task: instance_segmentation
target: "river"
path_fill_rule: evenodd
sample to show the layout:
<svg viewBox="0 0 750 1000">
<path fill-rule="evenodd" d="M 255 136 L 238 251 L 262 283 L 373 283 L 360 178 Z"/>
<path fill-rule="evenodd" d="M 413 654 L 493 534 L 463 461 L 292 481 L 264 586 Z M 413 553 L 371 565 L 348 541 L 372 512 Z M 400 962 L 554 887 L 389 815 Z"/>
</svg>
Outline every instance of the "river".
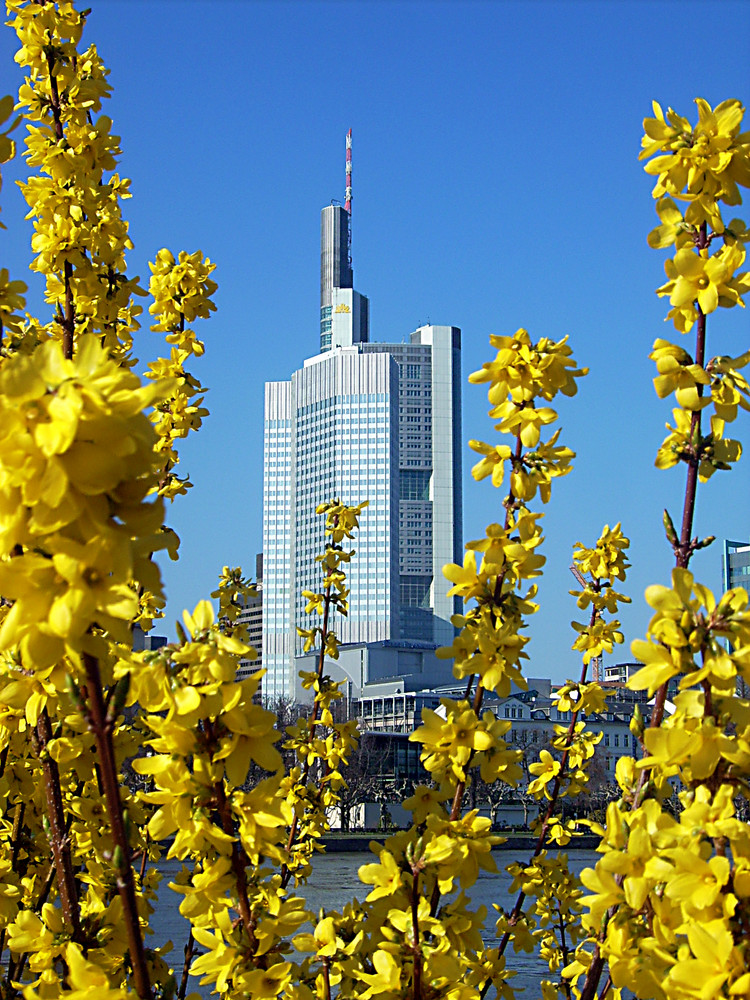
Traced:
<svg viewBox="0 0 750 1000">
<path fill-rule="evenodd" d="M 340 910 L 344 903 L 353 898 L 364 899 L 369 889 L 360 882 L 357 875 L 359 867 L 376 859 L 370 852 L 319 854 L 314 860 L 313 876 L 307 885 L 297 890 L 306 900 L 310 909 L 316 913 L 321 908 Z M 521 851 L 498 850 L 492 853 L 500 872 L 496 874 L 481 872 L 477 882 L 468 892 L 476 908 L 483 905 L 488 909 L 484 938 L 487 944 L 495 942 L 495 927 L 496 913 L 491 905 L 496 902 L 507 909 L 514 903 L 508 892 L 512 879 L 503 869 L 514 861 L 528 861 Z M 188 925 L 177 910 L 182 896 L 169 890 L 168 884 L 180 869 L 180 863 L 165 861 L 161 866 L 164 876 L 161 885 L 158 908 L 153 922 L 155 934 L 150 943 L 170 939 L 175 945 L 170 957 L 179 974 L 184 945 L 187 938 Z M 510 949 L 507 958 L 508 967 L 517 972 L 510 985 L 517 991 L 524 987 L 523 1000 L 538 1000 L 540 979 L 551 978 L 547 965 L 537 957 L 523 952 L 515 955 Z M 596 863 L 598 856 L 593 850 L 570 851 L 571 868 L 577 872 Z M 200 989 L 192 976 L 188 989 L 209 997 L 208 987 Z"/>
</svg>

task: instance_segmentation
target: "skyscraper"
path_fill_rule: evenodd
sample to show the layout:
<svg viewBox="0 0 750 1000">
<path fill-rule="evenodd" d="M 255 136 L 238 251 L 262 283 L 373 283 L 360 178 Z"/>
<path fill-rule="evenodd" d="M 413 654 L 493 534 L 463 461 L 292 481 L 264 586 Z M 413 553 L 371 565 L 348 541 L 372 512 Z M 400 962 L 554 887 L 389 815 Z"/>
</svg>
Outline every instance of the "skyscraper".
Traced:
<svg viewBox="0 0 750 1000">
<path fill-rule="evenodd" d="M 315 618 L 305 615 L 301 591 L 320 589 L 320 565 L 314 559 L 324 546 L 322 520 L 314 511 L 318 503 L 335 497 L 351 505 L 367 499 L 354 545 L 356 555 L 348 567 L 349 616 L 332 622 L 341 643 L 369 644 L 390 640 L 441 645 L 451 641 L 456 601 L 446 598 L 442 565 L 462 559 L 460 329 L 448 326 L 421 326 L 403 343 L 370 343 L 369 300 L 354 289 L 351 255 L 351 133 L 347 137 L 347 205 L 330 204 L 321 212 L 321 269 L 320 354 L 308 360 L 287 381 L 266 383 L 264 422 L 264 578 L 263 637 L 264 693 L 268 698 L 289 697 L 293 690 L 294 657 L 302 651 L 295 626 L 310 627 Z"/>
<path fill-rule="evenodd" d="M 748 588 L 750 584 L 750 543 L 734 541 L 725 539 L 722 563 L 723 587 L 725 591 L 738 587 Z"/>
</svg>

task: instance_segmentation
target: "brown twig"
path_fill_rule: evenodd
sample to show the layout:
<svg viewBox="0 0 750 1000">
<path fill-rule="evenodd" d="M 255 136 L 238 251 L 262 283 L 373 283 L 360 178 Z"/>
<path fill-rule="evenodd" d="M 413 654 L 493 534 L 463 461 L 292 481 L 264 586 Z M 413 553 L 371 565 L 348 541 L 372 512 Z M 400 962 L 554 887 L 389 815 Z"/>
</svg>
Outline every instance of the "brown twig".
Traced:
<svg viewBox="0 0 750 1000">
<path fill-rule="evenodd" d="M 565 925 L 562 910 L 558 902 L 558 924 L 560 936 L 560 942 L 562 957 L 562 968 L 565 968 L 569 962 L 569 952 L 566 940 Z M 572 994 L 570 982 L 563 978 L 562 985 L 568 1000 L 570 1000 Z"/>
<path fill-rule="evenodd" d="M 323 963 L 324 996 L 325 1000 L 331 1000 L 332 995 L 330 973 L 330 958 L 324 956 Z"/>
<path fill-rule="evenodd" d="M 460 819 L 466 787 L 466 779 L 461 779 L 457 783 L 451 808 L 450 821 L 454 822 Z M 506 564 L 498 574 L 495 582 L 494 599 L 495 606 L 499 607 L 502 601 L 502 588 L 506 573 Z M 511 490 L 504 503 L 505 510 L 504 525 L 504 530 L 508 529 L 516 500 Z M 433 887 L 430 900 L 430 910 L 431 916 L 436 915 L 441 895 L 437 880 Z M 472 705 L 473 710 L 477 716 L 481 707 L 484 690 L 478 678 Z M 513 459 L 514 466 L 522 465 L 523 446 L 519 435 L 517 435 Z M 468 679 L 465 697 L 467 701 L 477 675 L 472 674 Z M 469 758 L 464 768 L 464 772 L 468 771 L 475 752 L 471 751 Z M 495 614 L 494 608 L 492 612 L 494 620 Z"/>
<path fill-rule="evenodd" d="M 460 817 L 466 786 L 465 778 L 457 783 L 450 816 L 450 821 L 455 821 Z M 506 573 L 506 563 L 496 577 L 494 603 L 499 606 L 502 600 L 502 588 Z M 511 515 L 516 499 L 511 491 L 505 501 L 504 531 L 508 529 L 510 523 Z M 473 711 L 478 715 L 482 703 L 484 691 L 481 683 L 477 683 L 476 689 L 472 705 Z M 520 436 L 517 436 L 513 460 L 514 466 L 522 463 L 522 455 L 523 447 Z M 475 675 L 471 675 L 467 684 L 466 695 L 467 700 L 472 687 Z M 464 770 L 468 770 L 474 752 L 472 752 Z"/>
<path fill-rule="evenodd" d="M 422 957 L 420 941 L 418 909 L 419 905 L 419 874 L 420 868 L 418 864 L 413 867 L 413 876 L 411 896 L 411 911 L 413 943 L 412 942 L 413 956 L 413 1000 L 422 1000 Z"/>
<path fill-rule="evenodd" d="M 195 950 L 195 944 L 191 927 L 188 935 L 188 939 L 184 948 L 184 960 L 180 984 L 177 995 L 179 1000 L 185 1000 L 189 976 L 189 969 Z"/>
<path fill-rule="evenodd" d="M 14 818 L 11 839 L 11 869 L 16 873 L 16 866 L 20 844 L 20 840 L 25 810 L 25 802 L 22 800 L 17 803 Z M 5 948 L 5 942 L 6 930 L 4 927 L 0 932 L 0 959 Z"/>
<path fill-rule="evenodd" d="M 580 709 L 574 709 L 571 715 L 571 720 L 566 733 L 566 746 L 561 757 L 560 768 L 554 779 L 549 801 L 529 864 L 540 854 L 544 846 L 547 830 L 554 813 L 560 793 L 574 733 Z M 508 920 L 508 928 L 504 933 L 498 948 L 498 955 L 503 956 L 512 934 L 512 930 L 521 915 L 526 896 L 522 888 L 519 892 Z M 580 674 L 579 685 L 586 684 L 588 670 L 588 664 L 584 663 Z M 593 610 L 590 617 L 589 627 L 592 628 L 599 616 L 599 611 Z M 488 979 L 480 997 L 485 997 L 491 983 Z"/>
<path fill-rule="evenodd" d="M 62 344 L 64 358 L 69 359 L 73 358 L 74 342 L 75 314 L 72 285 L 73 268 L 71 262 L 66 259 L 63 265 L 63 281 L 65 292 L 65 310 L 60 320 L 63 331 L 63 339 Z M 56 76 L 54 72 L 54 53 L 48 49 L 47 54 L 47 61 L 50 83 L 50 107 L 52 111 L 55 134 L 58 144 L 64 140 L 64 130 L 62 120 L 60 96 Z"/>
<path fill-rule="evenodd" d="M 47 748 L 52 736 L 51 723 L 46 708 L 40 714 L 35 728 L 32 732 L 32 744 L 41 764 L 50 830 L 49 838 L 57 877 L 58 889 L 64 919 L 72 931 L 73 939 L 78 942 L 82 941 L 82 936 L 77 888 L 73 870 L 70 840 L 65 820 L 59 771 L 56 761 L 50 755 Z"/>
<path fill-rule="evenodd" d="M 86 687 L 88 720 L 95 739 L 101 778 L 114 846 L 113 858 L 117 871 L 117 887 L 122 903 L 128 941 L 128 948 L 137 994 L 144 1000 L 152 1000 L 152 990 L 138 913 L 134 874 L 132 864 L 130 846 L 120 794 L 120 786 L 112 737 L 114 720 L 106 710 L 98 659 L 84 652 L 83 659 L 87 682 Z"/>
<path fill-rule="evenodd" d="M 70 841 L 66 829 L 59 772 L 56 762 L 48 754 L 47 745 L 52 737 L 51 724 L 46 707 L 40 715 L 32 736 L 35 751 L 41 762 L 50 828 L 50 842 L 53 854 L 63 917 L 72 929 L 74 941 L 81 941 L 80 915 L 77 892 L 70 851 Z M 72 266 L 68 260 L 64 261 L 63 275 L 65 294 L 65 314 L 62 319 L 63 333 L 63 356 L 68 359 L 73 357 L 74 313 L 72 289 Z M 55 134 L 58 142 L 64 139 L 59 92 L 54 71 L 54 56 L 52 51 L 47 51 L 47 60 L 50 82 L 50 105 L 53 116 Z"/>
<path fill-rule="evenodd" d="M 322 680 L 325 660 L 325 642 L 328 631 L 328 626 L 332 599 L 330 585 L 325 590 L 322 628 L 321 629 L 321 647 L 316 670 L 318 681 Z M 286 852 L 290 853 L 295 842 L 299 825 L 299 815 L 295 812 L 287 839 Z M 308 728 L 311 739 L 314 735 L 314 729 L 317 719 L 319 708 L 319 702 L 317 696 L 313 702 L 313 708 L 309 719 Z M 281 887 L 286 888 L 291 877 L 291 871 L 287 861 L 281 867 Z M 301 778 L 301 782 L 305 783 L 309 775 L 311 765 L 308 758 L 303 767 Z M 327 576 L 331 575 L 330 570 Z"/>
<path fill-rule="evenodd" d="M 249 860 L 245 851 L 235 834 L 234 823 L 229 802 L 224 788 L 223 781 L 219 781 L 214 787 L 215 800 L 223 831 L 226 835 L 234 838 L 232 849 L 231 861 L 238 897 L 238 908 L 243 925 L 249 938 L 252 949 L 255 952 L 256 942 L 254 931 L 254 922 L 247 892 L 247 884 L 246 867 Z"/>
<path fill-rule="evenodd" d="M 610 973 L 605 982 L 604 986 L 601 991 L 599 995 L 599 1000 L 604 1000 L 608 993 L 612 985 L 612 978 Z"/>
<path fill-rule="evenodd" d="M 148 830 L 146 830 L 145 840 L 144 845 L 139 873 L 139 881 L 142 888 L 147 866 L 148 858 L 148 847 L 149 837 Z"/>
<path fill-rule="evenodd" d="M 695 548 L 692 542 L 692 534 L 697 492 L 700 455 L 694 454 L 687 461 L 687 470 L 681 527 L 679 542 L 673 546 L 677 568 L 687 568 Z M 617 908 L 611 908 L 604 917 L 604 925 L 600 933 L 581 996 L 581 1000 L 594 1000 L 605 962 L 602 957 L 600 944 L 604 940 L 608 923 Z M 696 302 L 698 314 L 696 329 L 695 364 L 704 367 L 706 351 L 706 316 Z M 656 692 L 649 728 L 657 728 L 662 724 L 669 682 L 665 682 Z M 631 810 L 639 808 L 645 794 L 650 777 L 650 768 L 641 770 L 632 805 Z M 691 417 L 691 442 L 699 441 L 701 434 L 701 410 L 694 410 Z M 702 222 L 695 245 L 699 251 L 710 244 L 706 222 Z M 703 385 L 698 382 L 696 388 L 699 396 L 703 396 Z"/>
</svg>

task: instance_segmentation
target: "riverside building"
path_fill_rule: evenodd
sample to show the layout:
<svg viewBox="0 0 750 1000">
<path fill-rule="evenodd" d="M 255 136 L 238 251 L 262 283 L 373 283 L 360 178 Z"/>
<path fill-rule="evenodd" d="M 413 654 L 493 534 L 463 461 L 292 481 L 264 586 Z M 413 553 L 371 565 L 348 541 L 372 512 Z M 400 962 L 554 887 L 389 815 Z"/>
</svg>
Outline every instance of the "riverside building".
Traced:
<svg viewBox="0 0 750 1000">
<path fill-rule="evenodd" d="M 395 675 L 407 659 L 404 648 L 433 648 L 451 642 L 454 631 L 449 618 L 459 609 L 455 600 L 444 597 L 449 585 L 441 573 L 444 563 L 462 561 L 460 329 L 452 326 L 422 325 L 400 343 L 371 342 L 369 300 L 354 289 L 351 259 L 350 133 L 347 139 L 347 199 L 345 205 L 330 204 L 321 213 L 320 353 L 304 362 L 287 381 L 266 383 L 264 413 L 263 631 L 264 697 L 295 697 L 296 659 L 303 651 L 295 627 L 309 628 L 319 623 L 318 615 L 305 615 L 302 590 L 320 591 L 322 575 L 316 557 L 324 547 L 323 519 L 314 512 L 319 503 L 335 498 L 352 505 L 368 499 L 353 546 L 357 553 L 346 568 L 349 591 L 349 616 L 331 621 L 342 646 L 393 648 Z M 433 677 L 420 676 L 419 685 L 441 683 L 437 665 Z M 359 688 L 369 678 L 357 677 Z"/>
</svg>

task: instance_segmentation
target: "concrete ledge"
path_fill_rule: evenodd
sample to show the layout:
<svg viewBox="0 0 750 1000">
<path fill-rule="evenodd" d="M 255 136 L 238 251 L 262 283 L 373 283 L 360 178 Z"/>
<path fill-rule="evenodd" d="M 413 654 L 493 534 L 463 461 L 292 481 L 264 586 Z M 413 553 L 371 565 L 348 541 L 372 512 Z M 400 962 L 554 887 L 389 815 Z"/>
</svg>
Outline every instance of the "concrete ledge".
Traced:
<svg viewBox="0 0 750 1000">
<path fill-rule="evenodd" d="M 369 844 L 373 841 L 383 844 L 389 835 L 381 831 L 366 833 L 330 834 L 321 841 L 328 853 L 369 852 Z M 533 850 L 536 840 L 536 836 L 511 833 L 503 844 L 499 845 L 494 850 L 506 850 L 523 851 L 529 853 Z M 566 852 L 583 849 L 588 850 L 594 850 L 600 843 L 599 838 L 591 834 L 587 834 L 574 839 L 559 850 Z"/>
</svg>

